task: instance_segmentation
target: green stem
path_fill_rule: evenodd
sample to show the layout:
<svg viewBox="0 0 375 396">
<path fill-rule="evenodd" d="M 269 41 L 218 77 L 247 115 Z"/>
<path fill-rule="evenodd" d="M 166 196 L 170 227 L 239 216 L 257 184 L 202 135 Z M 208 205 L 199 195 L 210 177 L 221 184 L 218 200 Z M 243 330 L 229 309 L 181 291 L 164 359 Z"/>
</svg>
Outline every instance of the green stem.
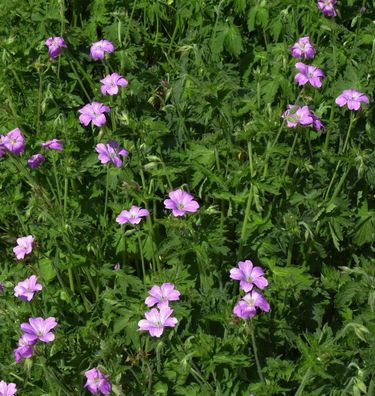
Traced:
<svg viewBox="0 0 375 396">
<path fill-rule="evenodd" d="M 291 149 L 289 153 L 289 154 L 286 165 L 285 164 L 284 170 L 282 176 L 282 180 L 285 177 L 288 170 L 289 165 L 295 148 L 298 137 L 298 133 L 296 131 L 294 138 Z"/>
<path fill-rule="evenodd" d="M 106 182 L 105 199 L 104 211 L 103 216 L 106 225 L 106 218 L 108 202 L 109 184 L 109 165 L 107 165 Z"/>
<path fill-rule="evenodd" d="M 141 261 L 143 276 L 143 280 L 145 283 L 145 273 L 146 275 L 145 269 L 145 265 L 143 253 L 143 249 L 142 244 L 139 233 L 137 233 L 138 247 L 139 245 L 139 252 L 141 257 Z"/>
<path fill-rule="evenodd" d="M 254 332 L 254 325 L 252 321 L 250 323 L 250 330 L 252 345 L 254 355 L 256 363 L 258 375 L 262 383 L 265 385 L 265 380 L 263 376 L 261 367 L 259 359 L 258 354 L 255 337 Z"/>
</svg>

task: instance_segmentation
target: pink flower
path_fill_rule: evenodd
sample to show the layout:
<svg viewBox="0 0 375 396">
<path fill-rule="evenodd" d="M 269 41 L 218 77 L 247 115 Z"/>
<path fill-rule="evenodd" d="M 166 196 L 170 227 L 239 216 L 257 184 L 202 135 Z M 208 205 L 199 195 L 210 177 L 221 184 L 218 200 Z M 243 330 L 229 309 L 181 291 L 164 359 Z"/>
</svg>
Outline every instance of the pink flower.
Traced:
<svg viewBox="0 0 375 396">
<path fill-rule="evenodd" d="M 92 59 L 96 60 L 100 59 L 104 59 L 105 53 L 106 52 L 110 53 L 114 52 L 115 49 L 113 43 L 107 40 L 100 40 L 100 41 L 93 43 L 90 49 L 90 54 L 92 58 Z"/>
<path fill-rule="evenodd" d="M 146 298 L 145 303 L 148 307 L 153 307 L 156 303 L 159 308 L 163 303 L 167 303 L 170 301 L 176 301 L 180 299 L 180 292 L 176 289 L 174 285 L 170 283 L 165 283 L 160 286 L 154 285 L 149 291 L 149 297 Z"/>
<path fill-rule="evenodd" d="M 52 149 L 53 150 L 62 151 L 63 149 L 63 145 L 62 147 L 63 141 L 61 140 L 59 140 L 55 138 L 56 139 L 49 140 L 41 144 L 42 148 Z"/>
<path fill-rule="evenodd" d="M 232 268 L 230 271 L 230 278 L 236 280 L 240 280 L 240 288 L 246 292 L 252 291 L 254 285 L 263 290 L 268 285 L 268 281 L 264 276 L 264 272 L 262 268 L 257 266 L 255 268 L 250 260 L 245 261 L 240 261 L 238 264 L 238 268 Z"/>
<path fill-rule="evenodd" d="M 313 124 L 313 116 L 308 107 L 309 106 L 303 106 L 302 108 L 299 106 L 292 105 L 288 105 L 288 110 L 286 110 L 282 116 L 283 119 L 284 117 L 287 121 L 287 126 L 290 127 L 295 127 L 298 125 L 309 125 Z"/>
<path fill-rule="evenodd" d="M 323 13 L 326 16 L 336 16 L 335 5 L 336 7 L 336 0 L 318 0 L 317 3 L 319 8 Z"/>
<path fill-rule="evenodd" d="M 97 367 L 92 369 L 85 372 L 85 377 L 88 379 L 84 387 L 91 393 L 96 395 L 100 394 L 107 395 L 111 393 L 112 387 L 109 381 L 107 380 L 108 376 L 104 375 Z"/>
<path fill-rule="evenodd" d="M 120 75 L 116 73 L 112 73 L 111 75 L 108 75 L 103 79 L 99 81 L 103 84 L 101 87 L 101 91 L 103 95 L 116 95 L 118 92 L 118 87 L 121 86 L 125 87 L 128 85 L 128 81 L 125 79 Z"/>
<path fill-rule="evenodd" d="M 350 90 L 345 90 L 336 98 L 335 102 L 341 107 L 345 105 L 347 105 L 349 110 L 357 110 L 361 107 L 361 102 L 365 103 L 369 103 L 369 98 L 365 95 L 362 93 L 358 91 L 349 89 Z"/>
<path fill-rule="evenodd" d="M 13 248 L 13 252 L 15 253 L 17 259 L 19 260 L 24 259 L 25 255 L 31 254 L 33 246 L 34 238 L 33 236 L 29 235 L 30 236 L 22 237 L 17 239 L 17 246 Z"/>
<path fill-rule="evenodd" d="M 128 155 L 128 151 L 123 148 L 119 149 L 119 144 L 115 141 L 110 141 L 106 144 L 100 143 L 96 145 L 96 151 L 99 155 L 98 154 L 98 158 L 103 164 L 111 162 L 118 168 L 122 166 L 122 162 L 120 156 L 126 157 Z"/>
<path fill-rule="evenodd" d="M 184 215 L 188 212 L 195 212 L 198 210 L 199 206 L 198 202 L 195 201 L 193 196 L 186 192 L 180 189 L 176 189 L 178 190 L 173 191 L 168 194 L 170 199 L 164 200 L 164 204 L 167 209 L 171 209 L 173 214 L 175 217 Z"/>
<path fill-rule="evenodd" d="M 270 307 L 268 302 L 265 297 L 261 294 L 254 290 L 244 296 L 234 307 L 233 312 L 235 314 L 240 318 L 247 319 L 256 315 L 256 309 L 257 307 L 266 312 L 270 312 Z"/>
<path fill-rule="evenodd" d="M 2 145 L 10 152 L 14 154 L 20 154 L 24 151 L 25 147 L 25 140 L 19 128 L 14 128 L 16 129 L 12 130 L 5 135 L 2 139 Z"/>
<path fill-rule="evenodd" d="M 299 39 L 291 48 L 291 55 L 295 58 L 300 58 L 304 57 L 306 59 L 310 59 L 314 58 L 316 52 L 314 48 L 311 44 L 308 36 Z"/>
<path fill-rule="evenodd" d="M 45 41 L 45 45 L 48 46 L 48 53 L 49 57 L 54 58 L 55 58 L 61 54 L 62 48 L 63 47 L 67 48 L 67 46 L 65 43 L 64 39 L 61 37 L 50 37 Z"/>
<path fill-rule="evenodd" d="M 33 297 L 35 292 L 42 290 L 42 285 L 41 285 L 37 283 L 38 279 L 35 275 L 33 275 L 23 281 L 18 283 L 16 287 L 14 289 L 14 295 L 26 301 L 31 301 Z"/>
<path fill-rule="evenodd" d="M 38 153 L 33 155 L 28 159 L 28 166 L 33 169 L 39 167 L 39 166 L 45 159 L 45 158 L 42 154 Z"/>
<path fill-rule="evenodd" d="M 15 395 L 16 391 L 17 391 L 16 386 L 16 384 L 12 383 L 7 384 L 5 381 L 0 381 L 0 396 L 11 396 Z"/>
<path fill-rule="evenodd" d="M 25 335 L 23 335 L 19 338 L 18 342 L 18 346 L 14 351 L 13 353 L 16 361 L 16 363 L 20 363 L 23 359 L 26 359 L 31 358 L 34 352 L 34 346 L 37 340 L 30 342 Z"/>
<path fill-rule="evenodd" d="M 131 206 L 130 210 L 124 210 L 117 216 L 116 221 L 116 222 L 120 224 L 124 224 L 128 222 L 132 224 L 139 224 L 142 219 L 142 217 L 145 217 L 149 215 L 149 211 L 133 205 L 134 206 Z"/>
<path fill-rule="evenodd" d="M 165 327 L 175 327 L 178 322 L 176 318 L 172 317 L 173 309 L 170 308 L 167 303 L 163 303 L 165 304 L 160 304 L 158 309 L 156 308 L 151 309 L 151 311 L 145 313 L 145 319 L 138 321 L 139 331 L 148 331 L 151 336 L 160 337 L 163 333 Z"/>
<path fill-rule="evenodd" d="M 36 318 L 29 318 L 29 323 L 22 323 L 20 327 L 24 334 L 25 339 L 30 343 L 39 340 L 46 343 L 52 342 L 55 338 L 55 336 L 50 330 L 57 326 L 56 318 L 50 317 L 46 319 L 39 317 Z"/>
<path fill-rule="evenodd" d="M 106 112 L 110 112 L 110 108 L 99 102 L 93 102 L 86 105 L 79 109 L 79 113 L 81 113 L 79 119 L 82 124 L 86 126 L 91 122 L 95 125 L 99 127 L 106 123 L 106 118 L 104 114 Z"/>
<path fill-rule="evenodd" d="M 295 81 L 297 81 L 300 85 L 304 85 L 308 82 L 314 87 L 318 87 L 318 88 L 322 86 L 322 82 L 320 80 L 321 77 L 324 77 L 324 72 L 320 69 L 314 66 L 306 65 L 305 64 L 301 62 L 297 62 L 295 66 L 296 66 L 296 68 L 299 72 L 295 77 Z"/>
</svg>

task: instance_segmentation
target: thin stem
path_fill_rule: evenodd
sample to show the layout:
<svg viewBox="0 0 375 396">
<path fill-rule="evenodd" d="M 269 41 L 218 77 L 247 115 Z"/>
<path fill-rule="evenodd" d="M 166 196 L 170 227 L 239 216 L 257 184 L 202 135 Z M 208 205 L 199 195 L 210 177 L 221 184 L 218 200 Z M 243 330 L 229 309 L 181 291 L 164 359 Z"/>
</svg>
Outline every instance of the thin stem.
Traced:
<svg viewBox="0 0 375 396">
<path fill-rule="evenodd" d="M 254 355 L 256 363 L 258 375 L 262 383 L 265 384 L 265 380 L 263 376 L 261 367 L 259 359 L 258 354 L 255 337 L 254 332 L 254 325 L 252 321 L 250 323 L 250 330 L 252 345 Z"/>
<path fill-rule="evenodd" d="M 137 233 L 138 247 L 139 245 L 139 252 L 141 257 L 141 261 L 143 276 L 143 280 L 145 283 L 145 265 L 143 253 L 142 241 L 141 241 L 139 233 Z"/>
<path fill-rule="evenodd" d="M 105 222 L 106 224 L 106 218 L 108 202 L 109 184 L 109 166 L 107 166 L 106 181 L 105 199 L 104 211 L 103 216 Z"/>
<path fill-rule="evenodd" d="M 286 165 L 285 164 L 284 170 L 282 176 L 282 180 L 286 175 L 290 162 L 291 159 L 294 152 L 294 151 L 298 137 L 298 133 L 296 131 L 294 138 L 291 149 L 289 153 L 289 154 Z"/>
</svg>

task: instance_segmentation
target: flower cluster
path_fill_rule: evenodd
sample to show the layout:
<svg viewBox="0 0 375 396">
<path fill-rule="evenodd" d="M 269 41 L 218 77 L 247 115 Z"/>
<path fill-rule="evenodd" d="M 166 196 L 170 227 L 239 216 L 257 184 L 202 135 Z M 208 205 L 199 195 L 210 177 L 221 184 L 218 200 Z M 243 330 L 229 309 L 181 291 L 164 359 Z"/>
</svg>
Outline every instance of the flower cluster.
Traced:
<svg viewBox="0 0 375 396">
<path fill-rule="evenodd" d="M 323 125 L 320 118 L 311 111 L 307 105 L 302 106 L 289 104 L 287 110 L 281 115 L 286 121 L 288 128 L 293 128 L 299 125 L 307 126 L 312 125 L 317 130 L 323 129 Z M 308 83 L 315 88 L 319 88 L 323 85 L 321 80 L 325 75 L 323 70 L 315 66 L 305 64 L 301 62 L 297 62 L 295 66 L 298 72 L 295 77 L 295 80 L 300 86 Z M 359 110 L 361 103 L 369 103 L 368 97 L 359 91 L 349 89 L 344 91 L 336 98 L 335 102 L 341 107 L 347 105 L 350 110 Z M 308 36 L 300 38 L 292 47 L 290 51 L 293 58 L 297 58 L 314 59 L 316 51 L 312 45 Z M 334 7 L 336 1 L 325 0 L 317 3 L 324 3 L 324 7 Z"/>
<path fill-rule="evenodd" d="M 245 320 L 255 316 L 258 308 L 265 312 L 270 312 L 270 305 L 264 296 L 260 293 L 254 290 L 254 285 L 260 289 L 265 289 L 268 285 L 268 281 L 264 276 L 264 272 L 261 267 L 253 266 L 253 263 L 249 260 L 238 262 L 238 267 L 232 268 L 230 271 L 230 278 L 236 280 L 240 281 L 240 289 L 244 290 L 247 294 L 235 305 L 233 312 L 235 315 Z"/>
<path fill-rule="evenodd" d="M 175 327 L 178 321 L 176 318 L 172 317 L 173 310 L 169 305 L 169 301 L 176 301 L 180 299 L 180 293 L 172 283 L 165 283 L 160 286 L 154 285 L 149 291 L 149 297 L 146 298 L 145 303 L 149 308 L 156 304 L 158 308 L 152 308 L 149 312 L 145 312 L 145 319 L 138 321 L 139 331 L 148 331 L 151 336 L 160 337 L 163 333 L 165 327 Z"/>
<path fill-rule="evenodd" d="M 48 317 L 46 320 L 40 317 L 34 318 L 30 317 L 28 323 L 22 323 L 20 327 L 23 333 L 18 342 L 18 347 L 14 351 L 14 356 L 17 363 L 24 359 L 30 358 L 34 351 L 34 347 L 38 340 L 39 341 L 46 343 L 52 342 L 55 338 L 55 336 L 51 330 L 58 325 L 54 317 Z"/>
</svg>

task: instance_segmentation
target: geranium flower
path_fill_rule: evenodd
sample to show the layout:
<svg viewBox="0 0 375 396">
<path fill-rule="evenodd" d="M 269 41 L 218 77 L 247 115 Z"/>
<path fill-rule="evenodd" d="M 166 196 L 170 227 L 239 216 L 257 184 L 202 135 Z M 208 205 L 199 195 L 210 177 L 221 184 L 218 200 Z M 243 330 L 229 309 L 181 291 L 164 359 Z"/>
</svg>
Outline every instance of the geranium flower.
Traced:
<svg viewBox="0 0 375 396">
<path fill-rule="evenodd" d="M 107 395 L 111 393 L 112 387 L 109 381 L 107 380 L 108 376 L 104 375 L 97 367 L 92 369 L 85 372 L 85 377 L 87 378 L 87 382 L 84 386 L 89 392 L 96 395 L 100 394 Z"/>
<path fill-rule="evenodd" d="M 145 303 L 148 307 L 153 307 L 156 303 L 159 308 L 163 303 L 167 303 L 170 301 L 176 301 L 180 299 L 180 292 L 176 289 L 174 284 L 169 283 L 165 283 L 160 286 L 155 285 L 148 291 L 149 297 L 146 298 Z"/>
<path fill-rule="evenodd" d="M 24 334 L 25 339 L 30 343 L 39 340 L 46 343 L 52 342 L 55 338 L 55 336 L 50 330 L 57 326 L 56 318 L 50 317 L 46 319 L 39 317 L 36 318 L 29 318 L 29 323 L 22 323 L 20 327 Z"/>
<path fill-rule="evenodd" d="M 358 91 L 349 89 L 350 90 L 345 90 L 336 98 L 335 102 L 341 107 L 342 107 L 347 104 L 348 109 L 351 110 L 357 110 L 361 107 L 361 102 L 365 103 L 369 103 L 369 98 L 364 94 Z"/>
<path fill-rule="evenodd" d="M 64 39 L 61 37 L 50 37 L 45 41 L 45 45 L 48 46 L 48 53 L 49 57 L 54 58 L 55 58 L 60 55 L 61 52 L 63 47 L 67 49 L 67 45 L 65 43 Z"/>
<path fill-rule="evenodd" d="M 121 86 L 125 87 L 128 85 L 128 81 L 125 79 L 120 75 L 116 73 L 112 73 L 111 75 L 108 75 L 103 79 L 99 81 L 103 84 L 101 87 L 101 91 L 103 95 L 116 95 L 118 92 L 118 87 Z"/>
<path fill-rule="evenodd" d="M 270 307 L 268 302 L 265 297 L 261 294 L 254 290 L 244 296 L 235 306 L 232 313 L 236 314 L 239 318 L 247 319 L 256 315 L 256 308 L 260 308 L 262 310 L 266 312 L 270 312 Z"/>
<path fill-rule="evenodd" d="M 53 150 L 62 151 L 63 149 L 63 145 L 62 147 L 63 141 L 61 140 L 59 140 L 55 138 L 54 139 L 46 141 L 41 144 L 42 148 L 52 149 Z"/>
<path fill-rule="evenodd" d="M 42 285 L 41 285 L 37 283 L 38 279 L 35 275 L 33 275 L 23 281 L 18 283 L 16 287 L 14 289 L 14 295 L 26 301 L 31 301 L 33 297 L 35 292 L 42 290 Z"/>
<path fill-rule="evenodd" d="M 165 327 L 175 327 L 178 322 L 176 318 L 172 317 L 173 309 L 169 307 L 167 303 L 159 305 L 159 308 L 154 308 L 150 311 L 145 313 L 145 319 L 138 321 L 139 331 L 148 331 L 151 336 L 160 337 L 163 333 Z"/>
<path fill-rule="evenodd" d="M 230 278 L 236 280 L 240 280 L 240 288 L 246 292 L 252 291 L 254 285 L 263 290 L 268 285 L 268 281 L 264 276 L 264 272 L 262 268 L 257 266 L 254 267 L 252 262 L 249 260 L 245 261 L 241 261 L 238 263 L 238 267 L 232 268 L 230 271 Z"/>
<path fill-rule="evenodd" d="M 139 224 L 142 219 L 142 217 L 145 217 L 149 215 L 149 211 L 133 205 L 134 206 L 131 206 L 130 210 L 124 210 L 117 216 L 116 221 L 116 222 L 120 224 L 124 224 L 128 222 L 132 224 Z"/>
<path fill-rule="evenodd" d="M 110 112 L 110 108 L 99 102 L 93 102 L 86 105 L 79 109 L 79 113 L 81 113 L 79 119 L 82 124 L 86 126 L 91 122 L 95 125 L 99 127 L 106 123 L 106 118 L 104 114 L 106 112 Z"/>
<path fill-rule="evenodd" d="M 318 0 L 317 3 L 319 8 L 323 13 L 326 16 L 337 16 L 335 8 L 336 6 L 336 0 Z"/>
<path fill-rule="evenodd" d="M 25 147 L 25 143 L 24 145 L 25 140 L 19 128 L 14 128 L 16 129 L 12 130 L 5 135 L 2 139 L 2 145 L 10 152 L 14 154 L 20 154 L 24 151 Z"/>
<path fill-rule="evenodd" d="M 320 69 L 314 66 L 306 65 L 305 64 L 301 62 L 297 62 L 295 66 L 299 73 L 297 73 L 295 77 L 295 81 L 299 83 L 299 85 L 304 85 L 308 82 L 314 87 L 321 87 L 322 85 L 320 78 L 324 77 L 324 72 Z"/>
<path fill-rule="evenodd" d="M 106 52 L 110 53 L 114 52 L 115 49 L 113 43 L 107 40 L 100 40 L 100 41 L 93 43 L 90 49 L 90 54 L 92 58 L 92 59 L 96 60 L 100 59 L 103 60 Z"/>
<path fill-rule="evenodd" d="M 128 151 L 123 148 L 119 149 L 119 144 L 115 141 L 110 141 L 106 144 L 100 143 L 96 145 L 96 151 L 99 155 L 98 154 L 98 159 L 104 164 L 111 162 L 118 168 L 122 166 L 122 161 L 120 158 L 120 156 L 126 157 L 128 155 Z"/>
<path fill-rule="evenodd" d="M 17 385 L 13 383 L 9 383 L 9 384 L 4 381 L 0 381 L 0 396 L 11 396 L 15 395 L 16 391 L 17 391 L 16 386 Z"/>
<path fill-rule="evenodd" d="M 194 197 L 188 193 L 180 189 L 175 190 L 169 193 L 169 199 L 164 200 L 164 204 L 167 209 L 171 209 L 173 214 L 175 217 L 184 215 L 188 212 L 195 212 L 198 210 L 199 206 L 198 202 L 194 200 Z"/>
<path fill-rule="evenodd" d="M 291 53 L 292 57 L 296 58 L 300 58 L 311 59 L 315 57 L 316 51 L 310 42 L 309 37 L 307 36 L 299 39 L 291 48 Z"/>
<path fill-rule="evenodd" d="M 17 246 L 13 248 L 13 252 L 15 253 L 17 259 L 19 260 L 24 259 L 25 255 L 31 254 L 33 246 L 34 238 L 33 236 L 29 235 L 30 236 L 22 237 L 17 239 Z"/>
<path fill-rule="evenodd" d="M 44 155 L 43 155 L 39 153 L 32 155 L 28 160 L 28 166 L 33 169 L 39 167 L 39 166 L 45 159 Z"/>
<path fill-rule="evenodd" d="M 298 125 L 311 125 L 313 122 L 313 118 L 312 114 L 309 109 L 307 105 L 302 107 L 293 105 L 288 105 L 288 110 L 286 110 L 282 116 L 283 119 L 284 117 L 287 121 L 287 126 L 290 127 L 295 127 Z"/>
<path fill-rule="evenodd" d="M 29 342 L 25 336 L 26 335 L 22 335 L 19 339 L 18 342 L 18 346 L 14 351 L 13 353 L 15 358 L 16 363 L 20 363 L 23 359 L 26 359 L 31 358 L 34 352 L 34 346 L 36 342 L 36 340 L 32 342 Z"/>
</svg>

